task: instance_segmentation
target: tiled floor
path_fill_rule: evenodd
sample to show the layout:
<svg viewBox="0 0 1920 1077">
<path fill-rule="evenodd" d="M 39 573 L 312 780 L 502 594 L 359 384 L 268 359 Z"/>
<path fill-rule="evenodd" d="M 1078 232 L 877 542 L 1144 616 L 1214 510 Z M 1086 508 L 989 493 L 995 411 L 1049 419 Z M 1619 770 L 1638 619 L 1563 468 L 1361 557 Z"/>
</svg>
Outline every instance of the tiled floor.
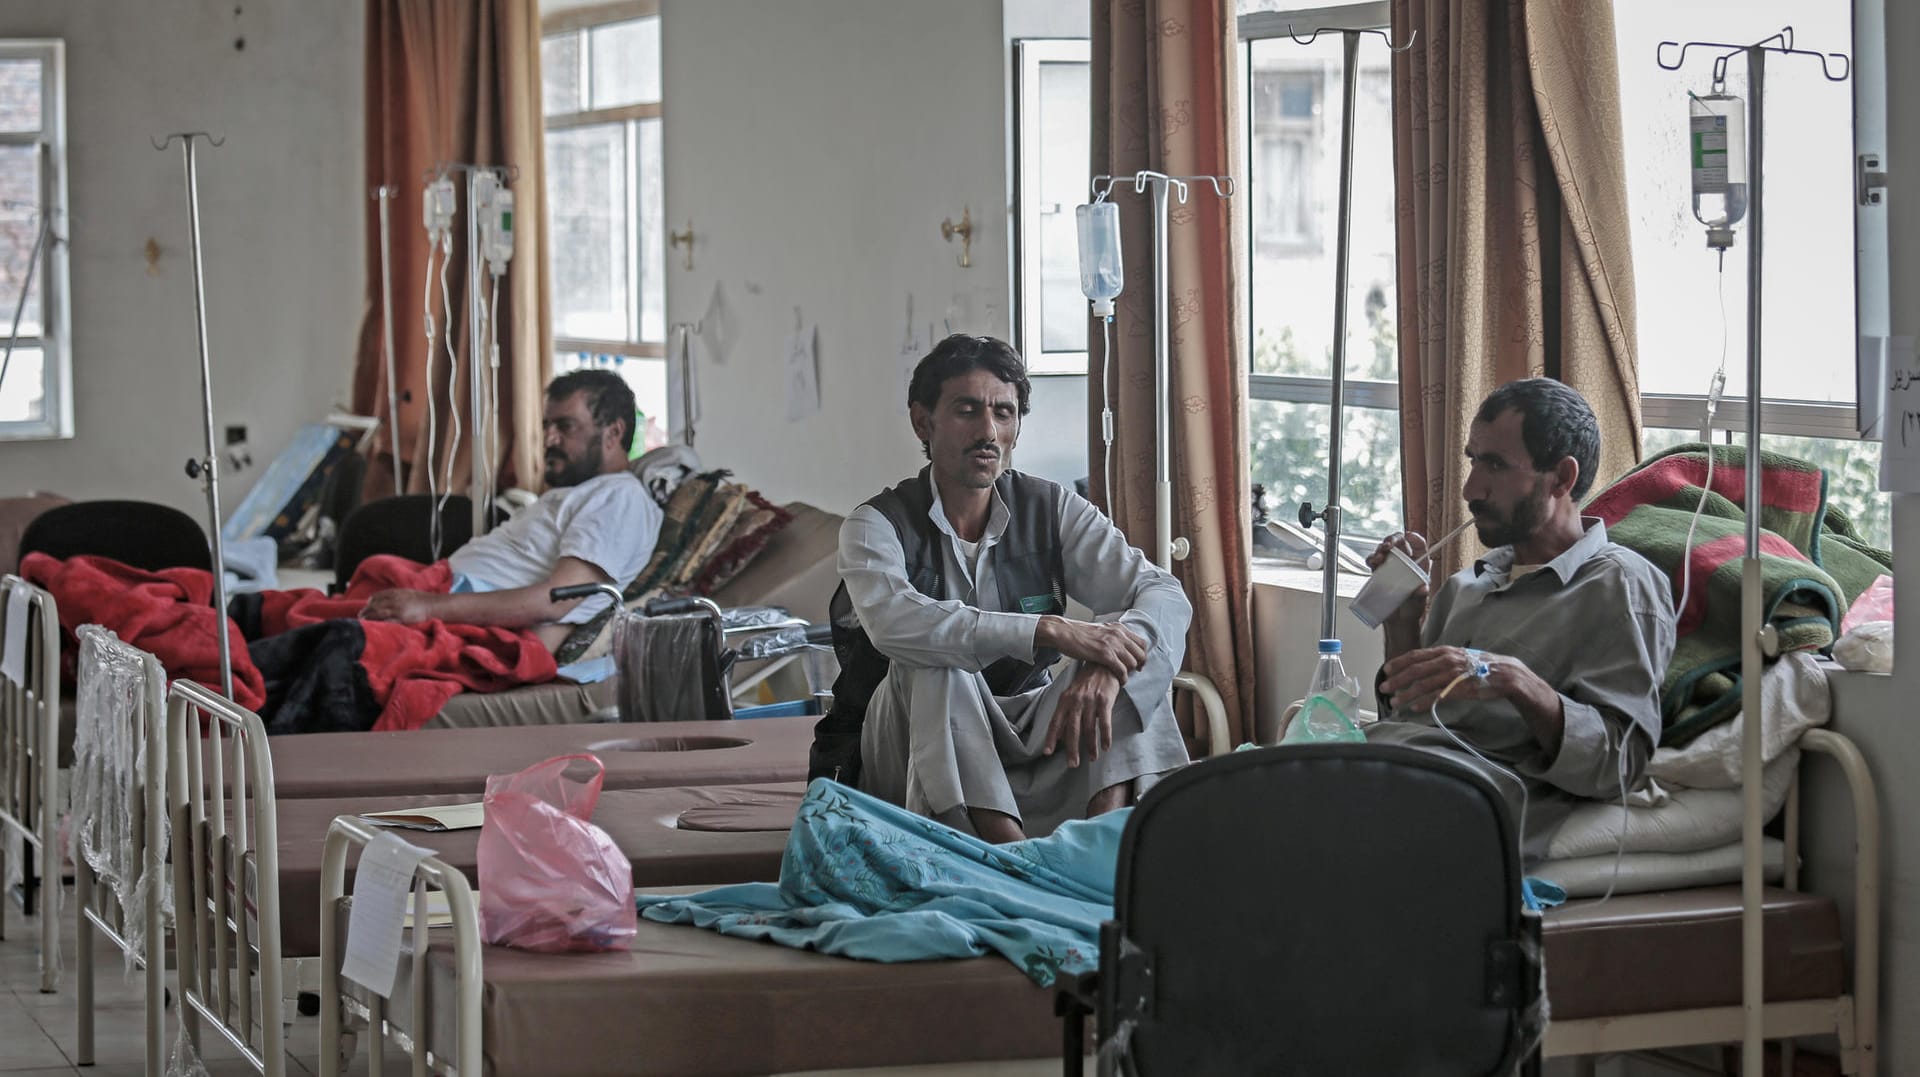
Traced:
<svg viewBox="0 0 1920 1077">
<path fill-rule="evenodd" d="M 41 994 L 38 958 L 38 917 L 24 917 L 16 895 L 3 895 L 6 938 L 0 941 L 0 1073 L 8 1077 L 52 1076 L 133 1077 L 144 1073 L 144 986 L 140 976 L 126 977 L 120 951 L 103 942 L 96 946 L 96 1007 L 95 1066 L 76 1066 L 77 1010 L 74 982 L 75 929 L 69 904 L 63 911 L 62 949 L 67 965 L 58 993 Z M 318 1019 L 294 1016 L 288 1030 L 289 1056 L 285 1072 L 290 1077 L 302 1077 L 317 1072 Z M 210 1030 L 203 1035 L 202 1058 L 211 1077 L 251 1074 L 255 1072 L 231 1046 Z M 166 1044 L 171 1048 L 179 1028 L 176 1013 L 169 1008 Z M 406 1073 L 404 1058 L 389 1054 L 389 1072 Z M 350 1074 L 365 1074 L 364 1050 Z"/>
</svg>

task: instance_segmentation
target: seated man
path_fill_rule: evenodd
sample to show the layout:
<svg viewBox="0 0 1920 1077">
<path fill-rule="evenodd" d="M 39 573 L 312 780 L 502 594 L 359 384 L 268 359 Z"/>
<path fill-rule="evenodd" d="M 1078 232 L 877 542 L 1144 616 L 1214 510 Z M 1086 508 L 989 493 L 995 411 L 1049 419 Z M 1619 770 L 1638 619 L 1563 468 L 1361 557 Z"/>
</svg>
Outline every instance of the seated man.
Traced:
<svg viewBox="0 0 1920 1077">
<path fill-rule="evenodd" d="M 1484 757 L 1513 773 L 1488 773 L 1519 813 L 1525 785 L 1524 857 L 1540 859 L 1577 798 L 1614 799 L 1635 785 L 1661 733 L 1660 686 L 1675 644 L 1675 617 L 1667 578 L 1634 551 L 1610 542 L 1601 520 L 1580 516 L 1578 503 L 1592 485 L 1601 442 L 1597 420 L 1583 397 L 1558 381 L 1536 378 L 1504 384 L 1485 400 L 1472 423 L 1465 451 L 1472 464 L 1462 491 L 1487 554 L 1446 581 L 1422 616 L 1425 588 L 1407 601 L 1384 625 L 1386 662 L 1376 683 L 1382 720 L 1367 730 L 1368 741 L 1407 744 Z M 1409 532 L 1387 538 L 1368 560 L 1376 568 L 1394 545 L 1416 559 L 1427 552 L 1424 538 Z M 1489 667 L 1484 677 L 1474 675 L 1481 660 Z"/>
<path fill-rule="evenodd" d="M 624 589 L 650 560 L 662 521 L 661 510 L 627 466 L 634 434 L 636 407 L 632 391 L 618 375 L 604 370 L 579 370 L 557 377 L 547 388 L 543 423 L 546 493 L 503 525 L 457 549 L 448 560 L 455 575 L 452 594 L 391 588 L 373 595 L 362 614 L 363 618 L 411 623 L 435 619 L 455 623 L 530 629 L 550 650 L 557 649 L 575 625 L 589 620 L 610 601 L 604 596 L 558 603 L 549 600 L 550 588 L 597 582 Z"/>
<path fill-rule="evenodd" d="M 1188 762 L 1170 704 L 1170 683 L 1182 660 L 1191 607 L 1176 579 L 1153 565 L 1092 505 L 1066 488 L 1007 468 L 1031 394 L 1023 362 L 1010 346 L 996 339 L 955 335 L 944 339 L 917 365 L 909 389 L 910 418 L 931 465 L 853 511 L 840 532 L 839 567 L 843 583 L 833 602 L 835 638 L 842 662 L 832 710 L 817 729 L 812 770 L 998 843 L 1047 834 L 1065 820 L 1121 808 L 1154 777 Z M 1092 623 L 1063 617 L 1069 595 L 1093 611 Z M 1067 660 L 1056 680 L 1049 671 L 1063 655 Z"/>
</svg>

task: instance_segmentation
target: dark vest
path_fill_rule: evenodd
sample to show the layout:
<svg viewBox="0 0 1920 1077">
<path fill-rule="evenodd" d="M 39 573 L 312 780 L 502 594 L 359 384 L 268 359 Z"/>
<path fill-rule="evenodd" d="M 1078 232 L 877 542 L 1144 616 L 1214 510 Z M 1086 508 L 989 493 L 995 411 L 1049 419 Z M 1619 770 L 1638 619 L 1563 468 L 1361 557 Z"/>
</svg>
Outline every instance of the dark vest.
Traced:
<svg viewBox="0 0 1920 1077">
<path fill-rule="evenodd" d="M 988 552 L 1002 611 L 1038 614 L 1065 613 L 1064 565 L 1058 526 L 1062 488 L 1051 482 L 1008 470 L 996 482 L 995 489 L 1010 511 L 1007 529 Z M 858 619 L 843 582 L 830 603 L 833 641 L 841 673 L 834 683 L 832 708 L 816 725 L 808 778 L 829 777 L 849 785 L 857 785 L 861 761 L 861 735 L 868 703 L 887 673 L 890 660 L 873 645 Z M 915 590 L 936 600 L 949 599 L 943 554 L 945 538 L 928 515 L 934 500 L 930 468 L 866 501 L 892 525 L 903 548 L 906 576 Z M 990 690 L 999 697 L 1020 694 L 1050 684 L 1050 669 L 1061 656 L 1050 650 L 1037 650 L 1031 662 L 1003 657 L 982 671 Z"/>
</svg>

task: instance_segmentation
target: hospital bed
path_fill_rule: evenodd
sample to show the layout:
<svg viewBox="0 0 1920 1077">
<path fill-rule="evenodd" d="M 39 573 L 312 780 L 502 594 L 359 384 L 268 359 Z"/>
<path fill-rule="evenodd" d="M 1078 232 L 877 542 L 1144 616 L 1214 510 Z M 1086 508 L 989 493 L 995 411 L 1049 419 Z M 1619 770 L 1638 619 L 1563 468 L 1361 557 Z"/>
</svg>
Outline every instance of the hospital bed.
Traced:
<svg viewBox="0 0 1920 1077">
<path fill-rule="evenodd" d="M 0 666 L 0 883 L 9 877 L 9 850 L 19 838 L 21 855 L 20 871 L 30 913 L 40 889 L 40 990 L 54 992 L 58 976 L 58 915 L 61 854 L 58 849 L 56 800 L 61 739 L 59 723 L 59 632 L 56 606 L 52 596 L 15 575 L 0 576 L 0 656 L 7 658 Z M 0 894 L 0 938 L 4 938 L 7 900 Z M 43 879 L 53 879 L 52 885 L 40 887 Z"/>
</svg>

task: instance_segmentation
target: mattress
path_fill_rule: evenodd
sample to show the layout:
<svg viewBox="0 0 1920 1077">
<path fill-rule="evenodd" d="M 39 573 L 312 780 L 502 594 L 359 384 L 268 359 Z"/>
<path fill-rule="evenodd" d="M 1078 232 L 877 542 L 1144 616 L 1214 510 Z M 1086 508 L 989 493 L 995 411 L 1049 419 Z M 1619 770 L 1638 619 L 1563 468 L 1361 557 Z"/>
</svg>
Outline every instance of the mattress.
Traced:
<svg viewBox="0 0 1920 1077">
<path fill-rule="evenodd" d="M 604 788 L 615 789 L 802 781 L 806 776 L 814 717 L 796 717 L 723 722 L 525 726 L 482 729 L 424 729 L 416 731 L 300 734 L 268 738 L 279 800 L 354 797 L 481 793 L 488 775 L 513 772 L 555 755 L 593 751 L 606 766 Z"/>
<path fill-rule="evenodd" d="M 631 861 L 636 888 L 776 881 L 790 825 L 805 792 L 802 783 L 626 790 L 603 792 L 592 818 Z M 327 831 L 335 816 L 395 810 L 458 802 L 462 797 L 436 796 L 294 800 L 278 803 L 277 823 L 283 956 L 310 957 L 319 953 L 318 918 L 323 847 Z M 447 832 L 393 831 L 409 842 L 426 848 L 477 884 L 478 829 Z"/>
</svg>

